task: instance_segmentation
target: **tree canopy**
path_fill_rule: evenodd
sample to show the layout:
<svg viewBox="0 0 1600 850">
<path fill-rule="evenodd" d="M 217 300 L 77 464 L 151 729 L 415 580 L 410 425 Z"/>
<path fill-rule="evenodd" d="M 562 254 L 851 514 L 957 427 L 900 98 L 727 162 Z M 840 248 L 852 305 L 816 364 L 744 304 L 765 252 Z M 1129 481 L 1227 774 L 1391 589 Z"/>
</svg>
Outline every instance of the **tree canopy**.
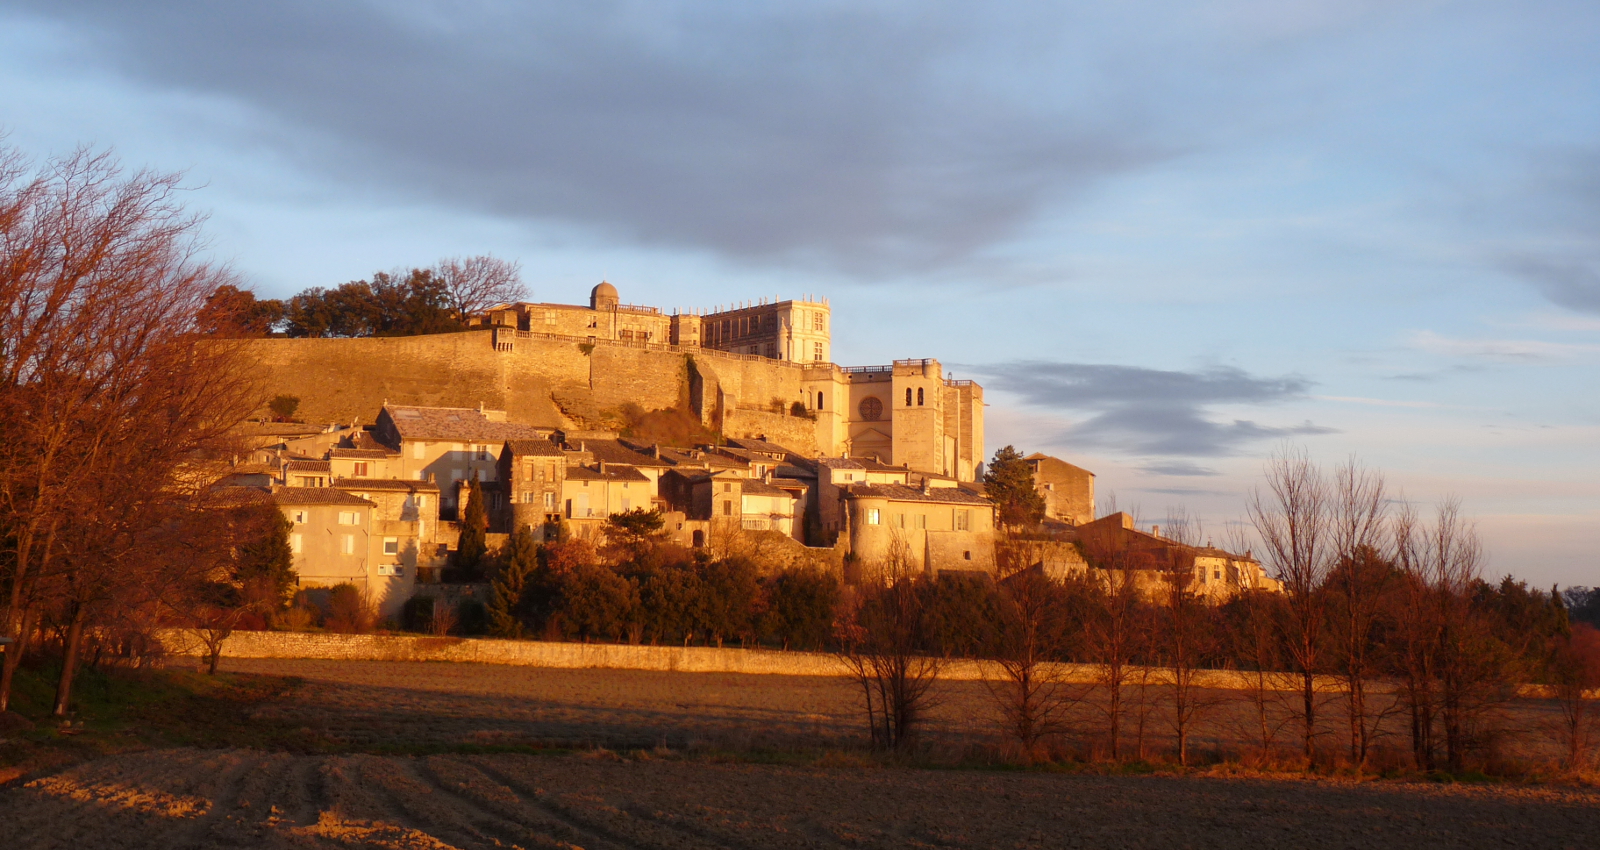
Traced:
<svg viewBox="0 0 1600 850">
<path fill-rule="evenodd" d="M 998 522 L 1007 529 L 1020 529 L 1038 525 L 1043 518 L 1045 509 L 1043 497 L 1036 491 L 1031 468 L 1024 459 L 1023 454 L 1009 444 L 996 452 L 984 475 L 986 494 L 996 505 Z"/>
</svg>

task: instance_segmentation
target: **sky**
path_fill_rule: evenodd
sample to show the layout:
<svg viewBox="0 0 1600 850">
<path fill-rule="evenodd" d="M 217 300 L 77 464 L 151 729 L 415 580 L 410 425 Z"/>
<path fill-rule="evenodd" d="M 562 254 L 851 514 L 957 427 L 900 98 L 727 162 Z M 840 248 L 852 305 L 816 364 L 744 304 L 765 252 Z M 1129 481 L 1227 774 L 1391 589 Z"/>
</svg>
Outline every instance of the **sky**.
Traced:
<svg viewBox="0 0 1600 850">
<path fill-rule="evenodd" d="M 86 145 L 113 149 L 127 165 L 184 173 L 190 209 L 206 214 L 209 249 L 266 298 L 479 252 L 519 261 L 535 300 L 581 304 L 596 281 L 611 280 L 626 301 L 674 308 L 820 293 L 832 301 L 835 360 L 850 366 L 929 356 L 986 387 L 988 445 L 1051 453 L 1096 472 L 1099 501 L 1153 523 L 1183 510 L 1220 543 L 1236 526 L 1272 452 L 1299 447 L 1329 466 L 1353 458 L 1384 473 L 1393 495 L 1423 506 L 1458 496 L 1485 541 L 1490 577 L 1510 573 L 1539 585 L 1600 585 L 1600 8 L 1596 3 L 1217 0 L 1205 3 L 676 2 L 121 2 L 0 0 L 0 128 L 9 144 L 41 160 Z"/>
</svg>

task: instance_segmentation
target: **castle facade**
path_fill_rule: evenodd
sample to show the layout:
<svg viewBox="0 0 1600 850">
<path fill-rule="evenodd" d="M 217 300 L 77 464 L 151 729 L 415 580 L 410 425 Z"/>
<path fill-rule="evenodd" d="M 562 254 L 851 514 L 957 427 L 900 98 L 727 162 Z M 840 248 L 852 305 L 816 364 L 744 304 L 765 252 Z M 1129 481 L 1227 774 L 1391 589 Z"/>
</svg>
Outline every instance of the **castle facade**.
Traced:
<svg viewBox="0 0 1600 850">
<path fill-rule="evenodd" d="M 802 415 L 815 423 L 806 447 L 824 455 L 869 458 L 888 464 L 971 482 L 983 461 L 983 398 L 981 385 L 941 374 L 941 364 L 935 359 L 908 359 L 881 366 L 840 367 L 831 362 L 831 313 L 827 300 L 765 300 L 699 313 L 679 311 L 668 315 L 659 308 L 622 303 L 616 287 L 604 281 L 592 289 L 588 306 L 535 303 L 500 304 L 473 318 L 472 325 L 513 333 L 496 334 L 496 349 L 514 352 L 520 340 L 571 339 L 655 348 L 659 346 L 686 353 L 717 352 L 790 366 L 777 394 L 767 385 L 751 388 L 719 379 L 714 395 L 691 392 L 691 405 L 703 421 L 730 436 L 753 437 L 748 428 L 730 427 L 730 411 L 765 411 L 780 415 Z M 706 371 L 723 372 L 710 362 Z M 784 436 L 793 438 L 793 429 L 784 429 Z"/>
</svg>

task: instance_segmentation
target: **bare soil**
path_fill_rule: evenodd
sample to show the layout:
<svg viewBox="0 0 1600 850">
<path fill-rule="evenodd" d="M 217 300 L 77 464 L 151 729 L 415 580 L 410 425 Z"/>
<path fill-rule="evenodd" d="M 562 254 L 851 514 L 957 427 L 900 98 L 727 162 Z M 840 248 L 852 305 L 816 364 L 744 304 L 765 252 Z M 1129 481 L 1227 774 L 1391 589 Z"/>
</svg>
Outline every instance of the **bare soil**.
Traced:
<svg viewBox="0 0 1600 850">
<path fill-rule="evenodd" d="M 863 738 L 856 693 L 848 679 L 518 668 L 459 664 L 236 660 L 224 662 L 234 672 L 298 677 L 301 684 L 280 696 L 241 706 L 243 727 L 281 729 L 281 750 L 167 748 L 107 756 L 0 786 L 0 848 L 287 847 L 349 846 L 396 848 L 487 847 L 682 848 L 1063 847 L 1595 847 L 1600 833 L 1600 790 L 1587 787 L 1273 778 L 1231 775 L 1112 775 L 1011 770 L 888 767 L 858 754 Z M 929 722 L 928 747 L 953 750 L 995 740 L 992 703 L 982 683 L 950 683 Z M 1218 749 L 1235 745 L 1236 700 L 1215 709 L 1203 735 Z M 1148 734 L 1153 750 L 1165 745 L 1163 721 L 1152 712 Z M 752 763 L 752 752 L 777 761 L 803 750 L 812 757 L 787 763 Z M 532 753 L 506 750 L 550 745 L 586 749 Z"/>
<path fill-rule="evenodd" d="M 1588 789 L 1045 774 L 876 768 L 820 768 L 568 755 L 311 756 L 251 751 L 163 750 L 101 759 L 0 792 L 0 826 L 9 848 L 350 847 L 396 848 L 489 847 L 679 848 L 1076 847 L 1495 847 L 1589 848 L 1600 833 L 1600 794 Z"/>
</svg>

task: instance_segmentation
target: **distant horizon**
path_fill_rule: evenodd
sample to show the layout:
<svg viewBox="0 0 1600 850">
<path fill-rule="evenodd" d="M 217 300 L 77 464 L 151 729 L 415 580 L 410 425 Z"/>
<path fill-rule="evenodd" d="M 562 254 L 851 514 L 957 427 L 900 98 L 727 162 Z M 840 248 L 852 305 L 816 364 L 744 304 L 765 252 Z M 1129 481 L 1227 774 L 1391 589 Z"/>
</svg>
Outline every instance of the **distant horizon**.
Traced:
<svg viewBox="0 0 1600 850">
<path fill-rule="evenodd" d="M 835 363 L 864 364 L 927 356 L 986 387 L 986 460 L 1003 444 L 1056 456 L 1097 473 L 1097 493 L 1151 521 L 1181 507 L 1219 533 L 1244 515 L 1244 498 L 1270 452 L 1287 441 L 1329 466 L 1355 454 L 1423 508 L 1453 493 L 1476 520 L 1487 548 L 1486 580 L 1509 573 L 1536 586 L 1600 585 L 1600 56 L 1600 9 L 1591 4 L 1365 3 L 1062 5 L 968 11 L 884 3 L 753 7 L 381 4 L 218 7 L 184 0 L 144 8 L 84 0 L 0 0 L 0 134 L 37 160 L 85 145 L 114 150 L 128 167 L 184 172 L 190 211 L 207 215 L 208 250 L 262 297 L 280 298 L 450 256 L 486 253 L 521 262 L 532 300 L 579 304 L 598 281 L 611 281 L 625 302 L 679 307 L 790 293 L 829 293 Z"/>
</svg>

